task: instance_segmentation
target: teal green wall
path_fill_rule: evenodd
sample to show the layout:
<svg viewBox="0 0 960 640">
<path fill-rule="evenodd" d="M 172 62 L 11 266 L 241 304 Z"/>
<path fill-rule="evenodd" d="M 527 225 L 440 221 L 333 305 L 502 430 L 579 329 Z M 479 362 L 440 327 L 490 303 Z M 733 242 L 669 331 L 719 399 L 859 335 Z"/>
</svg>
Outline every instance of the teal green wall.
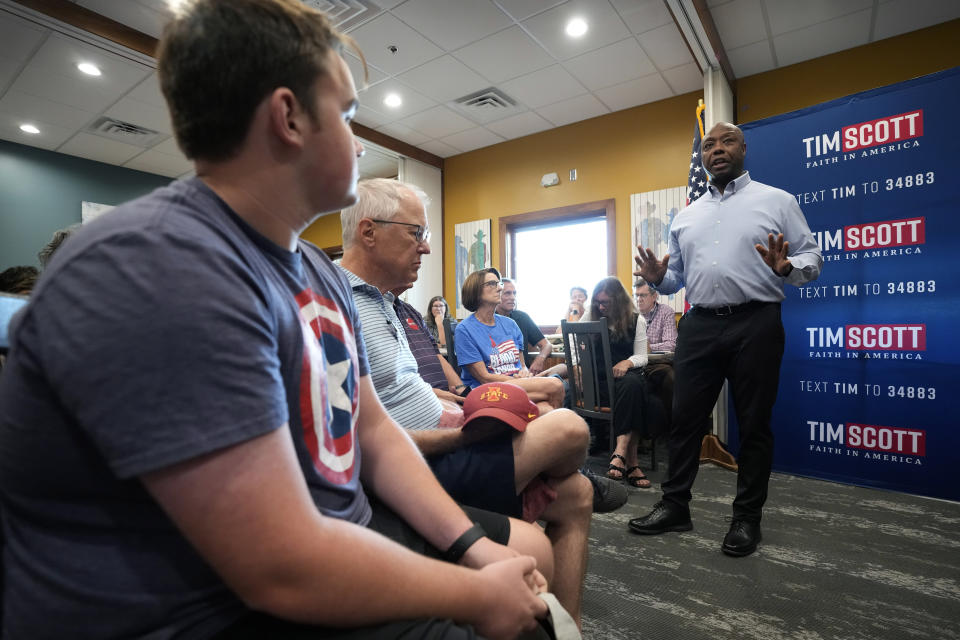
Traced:
<svg viewBox="0 0 960 640">
<path fill-rule="evenodd" d="M 50 239 L 54 231 L 81 221 L 81 201 L 89 201 L 112 205 L 117 205 L 170 183 L 172 179 L 0 140 L 0 271 L 14 265 L 39 265 L 36 254 Z"/>
</svg>

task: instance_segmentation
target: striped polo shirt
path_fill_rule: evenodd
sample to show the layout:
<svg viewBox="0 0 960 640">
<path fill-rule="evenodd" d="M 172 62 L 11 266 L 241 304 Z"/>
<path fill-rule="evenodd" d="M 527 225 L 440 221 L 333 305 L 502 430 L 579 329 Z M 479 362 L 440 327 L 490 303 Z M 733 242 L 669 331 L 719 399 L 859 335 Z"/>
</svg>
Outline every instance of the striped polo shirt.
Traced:
<svg viewBox="0 0 960 640">
<path fill-rule="evenodd" d="M 442 414 L 441 403 L 430 387 L 420 376 L 417 363 L 409 347 L 403 327 L 393 308 L 394 295 L 389 292 L 382 294 L 379 290 L 348 270 L 340 266 L 348 279 L 361 322 L 362 337 L 366 350 L 371 378 L 379 398 L 392 418 L 404 428 L 414 430 L 437 428 Z"/>
</svg>

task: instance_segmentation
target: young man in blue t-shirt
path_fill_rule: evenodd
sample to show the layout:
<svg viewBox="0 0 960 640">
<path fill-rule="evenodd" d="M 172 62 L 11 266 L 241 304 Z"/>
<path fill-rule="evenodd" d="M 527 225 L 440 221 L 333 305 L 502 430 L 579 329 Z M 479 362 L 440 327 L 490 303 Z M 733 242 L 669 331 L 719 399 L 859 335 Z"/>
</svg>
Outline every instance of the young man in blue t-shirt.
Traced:
<svg viewBox="0 0 960 640">
<path fill-rule="evenodd" d="M 534 626 L 547 607 L 536 595 L 552 572 L 550 544 L 530 525 L 474 511 L 469 518 L 442 489 L 410 441 L 381 408 L 370 380 L 360 324 L 346 281 L 319 250 L 297 236 L 321 212 L 338 210 L 354 202 L 360 146 L 349 127 L 358 102 L 349 69 L 337 53 L 345 40 L 321 14 L 294 0 L 199 0 L 167 26 L 159 51 L 159 75 L 180 147 L 195 162 L 197 178 L 174 183 L 84 226 L 53 258 L 29 304 L 10 327 L 11 351 L 0 384 L 0 502 L 3 512 L 4 638 L 314 637 L 472 637 L 466 623 L 488 637 L 508 637 Z"/>
</svg>

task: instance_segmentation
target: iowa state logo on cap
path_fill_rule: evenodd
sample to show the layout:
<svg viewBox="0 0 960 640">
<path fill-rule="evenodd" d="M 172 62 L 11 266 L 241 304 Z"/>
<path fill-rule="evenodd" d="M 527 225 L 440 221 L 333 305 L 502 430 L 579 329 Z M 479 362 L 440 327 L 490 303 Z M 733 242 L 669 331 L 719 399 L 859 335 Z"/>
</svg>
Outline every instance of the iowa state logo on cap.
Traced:
<svg viewBox="0 0 960 640">
<path fill-rule="evenodd" d="M 484 390 L 480 395 L 481 400 L 489 402 L 500 402 L 498 401 L 509 399 L 510 396 L 505 392 L 504 392 L 500 386 L 490 386 Z"/>
</svg>

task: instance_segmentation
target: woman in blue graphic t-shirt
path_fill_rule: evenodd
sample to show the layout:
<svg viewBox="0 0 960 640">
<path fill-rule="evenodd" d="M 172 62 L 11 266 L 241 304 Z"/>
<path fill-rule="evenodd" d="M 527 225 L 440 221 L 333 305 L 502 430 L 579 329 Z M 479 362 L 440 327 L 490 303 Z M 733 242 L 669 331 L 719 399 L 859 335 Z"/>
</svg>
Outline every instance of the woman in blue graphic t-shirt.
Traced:
<svg viewBox="0 0 960 640">
<path fill-rule="evenodd" d="M 555 378 L 533 377 L 525 365 L 522 350 L 524 344 L 523 337 L 518 325 L 512 319 L 496 314 L 495 310 L 500 301 L 502 287 L 499 272 L 492 267 L 469 274 L 463 285 L 461 295 L 463 306 L 474 313 L 456 327 L 454 344 L 463 382 L 472 388 L 488 382 L 508 381 L 524 389 L 532 401 L 538 404 L 542 413 L 562 405 L 563 398 L 563 383 Z"/>
</svg>

